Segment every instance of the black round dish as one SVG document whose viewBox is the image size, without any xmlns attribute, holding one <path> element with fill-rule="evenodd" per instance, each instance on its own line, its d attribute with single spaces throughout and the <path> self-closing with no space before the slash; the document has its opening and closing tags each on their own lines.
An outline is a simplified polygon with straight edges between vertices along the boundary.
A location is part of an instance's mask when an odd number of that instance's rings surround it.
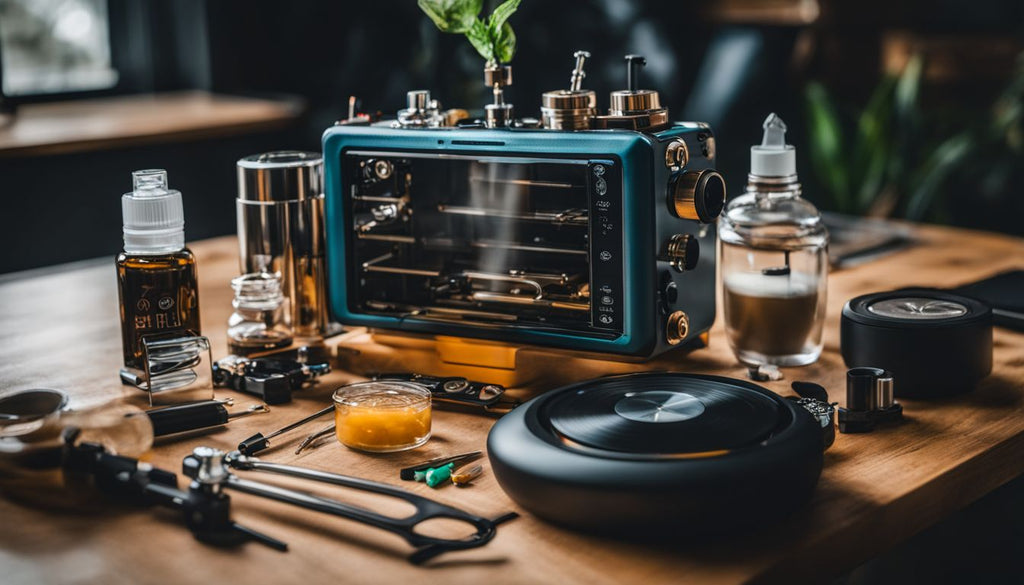
<svg viewBox="0 0 1024 585">
<path fill-rule="evenodd" d="M 520 505 L 541 518 L 570 527 L 599 532 L 666 529 L 692 535 L 719 533 L 784 517 L 809 498 L 820 474 L 823 459 L 821 427 L 805 409 L 752 383 L 721 377 L 672 373 L 647 373 L 609 377 L 576 384 L 542 395 L 517 408 L 496 423 L 488 438 L 488 451 L 494 473 L 503 490 Z M 662 412 L 669 412 L 667 421 L 653 422 L 653 410 L 637 404 L 649 398 L 662 403 Z M 643 435 L 650 436 L 647 449 L 643 448 Z"/>
</svg>

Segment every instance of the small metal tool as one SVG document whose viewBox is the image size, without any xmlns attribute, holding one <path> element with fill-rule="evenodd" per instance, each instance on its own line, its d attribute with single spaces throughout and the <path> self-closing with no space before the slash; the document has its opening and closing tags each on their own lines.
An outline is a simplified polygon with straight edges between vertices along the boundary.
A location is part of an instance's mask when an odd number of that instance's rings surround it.
<svg viewBox="0 0 1024 585">
<path fill-rule="evenodd" d="M 266 449 L 270 447 L 270 439 L 302 426 L 318 418 L 334 411 L 334 404 L 325 408 L 304 418 L 272 432 L 267 435 L 261 433 L 257 433 L 239 443 L 238 449 L 242 454 L 250 456 Z"/>
<path fill-rule="evenodd" d="M 333 434 L 337 426 L 333 423 L 326 427 L 307 436 L 298 446 L 295 451 L 296 456 L 300 453 L 319 439 L 325 436 Z"/>
<path fill-rule="evenodd" d="M 416 472 L 438 467 L 450 463 L 463 464 L 474 460 L 482 455 L 482 451 L 473 451 L 471 452 L 450 456 L 441 457 L 422 462 L 412 466 L 404 468 L 400 471 L 400 479 L 408 481 L 413 481 Z"/>
</svg>

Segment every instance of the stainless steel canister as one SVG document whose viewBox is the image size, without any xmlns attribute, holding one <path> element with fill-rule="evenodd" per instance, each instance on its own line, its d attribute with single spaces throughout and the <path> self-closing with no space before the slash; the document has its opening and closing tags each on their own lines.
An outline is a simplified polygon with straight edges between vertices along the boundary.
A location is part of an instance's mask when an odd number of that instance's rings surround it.
<svg viewBox="0 0 1024 585">
<path fill-rule="evenodd" d="M 289 300 L 288 321 L 296 337 L 313 337 L 323 335 L 327 326 L 327 305 L 325 280 L 323 162 L 320 153 L 296 151 L 277 151 L 243 157 L 237 164 L 238 179 L 237 222 L 242 274 L 264 271 L 281 274 L 282 290 Z"/>
</svg>

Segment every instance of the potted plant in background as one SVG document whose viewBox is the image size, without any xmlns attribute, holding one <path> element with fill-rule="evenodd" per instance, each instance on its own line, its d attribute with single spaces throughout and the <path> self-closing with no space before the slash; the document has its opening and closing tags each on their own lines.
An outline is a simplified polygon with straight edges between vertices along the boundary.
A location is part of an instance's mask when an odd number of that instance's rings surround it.
<svg viewBox="0 0 1024 585">
<path fill-rule="evenodd" d="M 880 217 L 900 217 L 917 221 L 928 220 L 947 224 L 963 218 L 965 213 L 1015 204 L 1004 200 L 1024 178 L 1024 54 L 1020 55 L 1008 85 L 989 108 L 979 112 L 960 109 L 926 111 L 920 104 L 925 61 L 920 55 L 912 57 L 898 75 L 885 76 L 864 107 L 843 115 L 836 101 L 820 83 L 809 83 L 805 92 L 812 169 L 825 195 L 821 205 L 842 213 Z M 999 217 L 988 218 L 999 229 Z"/>
</svg>

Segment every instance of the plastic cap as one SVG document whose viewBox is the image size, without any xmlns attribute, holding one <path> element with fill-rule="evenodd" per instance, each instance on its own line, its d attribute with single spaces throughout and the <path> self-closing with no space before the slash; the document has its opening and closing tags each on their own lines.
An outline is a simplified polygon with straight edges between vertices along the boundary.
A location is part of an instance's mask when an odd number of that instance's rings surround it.
<svg viewBox="0 0 1024 585">
<path fill-rule="evenodd" d="M 182 199 L 180 191 L 168 189 L 167 174 L 165 170 L 159 169 L 136 170 L 132 173 L 134 190 L 122 196 L 124 250 L 129 253 L 150 254 L 159 254 L 176 252 L 184 249 L 184 219 Z"/>
<path fill-rule="evenodd" d="M 794 147 L 785 143 L 786 124 L 775 113 L 771 113 L 763 123 L 764 133 L 762 143 L 751 147 L 751 174 L 766 177 L 781 177 L 796 175 L 796 152 Z"/>
</svg>

